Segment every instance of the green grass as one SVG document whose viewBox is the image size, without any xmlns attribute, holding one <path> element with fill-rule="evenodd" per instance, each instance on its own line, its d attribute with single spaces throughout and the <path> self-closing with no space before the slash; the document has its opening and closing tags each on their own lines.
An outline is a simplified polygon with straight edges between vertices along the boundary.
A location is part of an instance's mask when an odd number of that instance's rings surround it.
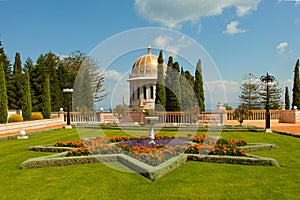
<svg viewBox="0 0 300 200">
<path fill-rule="evenodd" d="M 256 152 L 252 154 L 276 158 L 282 167 L 245 166 L 239 165 L 204 163 L 191 161 L 154 182 L 138 174 L 121 172 L 113 169 L 101 163 L 25 170 L 19 169 L 21 163 L 29 158 L 37 157 L 51 154 L 28 151 L 28 146 L 53 143 L 59 141 L 75 140 L 79 138 L 75 129 L 69 130 L 63 129 L 34 135 L 27 140 L 14 140 L 0 141 L 0 179 L 0 199 L 299 199 L 300 191 L 300 139 L 273 133 L 222 133 L 222 137 L 229 138 L 245 138 L 249 142 L 260 142 L 276 144 L 279 148 L 275 150 Z M 116 130 L 105 130 L 105 134 L 127 134 Z M 140 131 L 132 131 L 137 135 L 141 133 Z M 114 165 L 121 165 L 115 162 Z M 169 132 L 165 134 L 174 134 Z"/>
</svg>

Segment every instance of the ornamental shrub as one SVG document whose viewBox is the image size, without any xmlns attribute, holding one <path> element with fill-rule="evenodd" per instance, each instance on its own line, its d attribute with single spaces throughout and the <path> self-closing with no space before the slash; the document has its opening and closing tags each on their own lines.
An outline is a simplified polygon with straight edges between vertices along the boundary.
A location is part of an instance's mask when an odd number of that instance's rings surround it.
<svg viewBox="0 0 300 200">
<path fill-rule="evenodd" d="M 10 116 L 8 120 L 9 123 L 14 122 L 22 122 L 23 121 L 23 117 L 21 115 L 17 114 L 14 114 Z"/>
<path fill-rule="evenodd" d="M 41 113 L 37 112 L 33 112 L 31 118 L 33 120 L 39 120 L 43 119 L 43 115 Z"/>
</svg>

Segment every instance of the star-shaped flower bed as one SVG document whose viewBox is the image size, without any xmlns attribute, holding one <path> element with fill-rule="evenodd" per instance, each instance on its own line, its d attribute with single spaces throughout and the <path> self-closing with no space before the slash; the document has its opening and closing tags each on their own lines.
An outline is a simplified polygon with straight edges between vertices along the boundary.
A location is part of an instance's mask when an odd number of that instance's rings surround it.
<svg viewBox="0 0 300 200">
<path fill-rule="evenodd" d="M 244 139 L 237 140 L 212 137 L 203 134 L 201 135 L 191 135 L 183 137 L 179 137 L 156 135 L 154 140 L 144 137 L 111 136 L 109 137 L 103 136 L 92 139 L 81 140 L 76 141 L 58 142 L 51 146 L 40 146 L 30 147 L 31 150 L 44 151 L 53 151 L 57 152 L 68 151 L 57 156 L 51 156 L 34 159 L 29 159 L 22 164 L 21 168 L 30 168 L 65 165 L 76 164 L 82 164 L 94 162 L 120 162 L 135 171 L 154 181 L 165 174 L 182 165 L 188 160 L 231 163 L 242 164 L 248 164 L 249 160 L 256 165 L 279 165 L 276 160 L 269 158 L 256 157 L 245 153 L 244 147 L 248 144 Z M 265 144 L 269 149 L 276 148 L 276 145 Z"/>
<path fill-rule="evenodd" d="M 211 138 L 203 134 L 199 136 L 173 137 L 159 135 L 155 135 L 155 140 L 150 140 L 149 138 L 141 137 L 119 137 L 115 136 L 111 137 L 105 137 L 103 136 L 93 139 L 64 143 L 58 142 L 53 146 L 68 147 L 77 147 L 70 150 L 67 156 L 99 155 L 112 154 L 118 154 L 123 153 L 140 161 L 152 166 L 156 166 L 166 161 L 175 156 L 185 153 L 193 154 L 212 155 L 246 156 L 245 151 L 238 147 L 247 145 L 247 143 L 244 139 L 238 140 L 232 139 L 228 140 L 221 138 Z"/>
</svg>

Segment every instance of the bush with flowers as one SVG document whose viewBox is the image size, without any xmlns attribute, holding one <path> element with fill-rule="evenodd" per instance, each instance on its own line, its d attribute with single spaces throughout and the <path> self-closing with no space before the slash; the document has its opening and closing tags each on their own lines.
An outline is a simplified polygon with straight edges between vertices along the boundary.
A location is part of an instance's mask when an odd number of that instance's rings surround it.
<svg viewBox="0 0 300 200">
<path fill-rule="evenodd" d="M 104 136 L 100 136 L 94 139 L 62 142 L 55 143 L 54 146 L 59 147 L 72 147 L 66 156 L 81 156 L 124 153 L 134 158 L 150 165 L 155 166 L 175 156 L 185 153 L 191 154 L 216 155 L 245 156 L 245 151 L 238 147 L 247 145 L 247 142 L 243 139 L 238 140 L 236 139 L 212 138 L 204 134 L 195 136 L 191 135 L 183 137 L 179 137 L 158 135 L 156 133 L 154 143 L 149 138 L 141 137 L 113 136 L 106 137 Z"/>
</svg>

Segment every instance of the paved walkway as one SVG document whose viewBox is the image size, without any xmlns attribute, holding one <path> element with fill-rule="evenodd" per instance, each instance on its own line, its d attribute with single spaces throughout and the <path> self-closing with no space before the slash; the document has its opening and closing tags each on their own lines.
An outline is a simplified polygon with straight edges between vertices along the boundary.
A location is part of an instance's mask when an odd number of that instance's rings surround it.
<svg viewBox="0 0 300 200">
<path fill-rule="evenodd" d="M 270 126 L 271 130 L 283 131 L 284 132 L 300 134 L 300 123 L 279 123 L 278 120 L 271 120 L 271 122 Z M 245 120 L 243 123 L 243 125 L 251 125 L 258 126 L 264 128 L 265 128 L 265 121 L 263 120 Z M 228 120 L 226 124 L 229 125 L 237 125 L 240 123 L 236 120 Z"/>
</svg>

